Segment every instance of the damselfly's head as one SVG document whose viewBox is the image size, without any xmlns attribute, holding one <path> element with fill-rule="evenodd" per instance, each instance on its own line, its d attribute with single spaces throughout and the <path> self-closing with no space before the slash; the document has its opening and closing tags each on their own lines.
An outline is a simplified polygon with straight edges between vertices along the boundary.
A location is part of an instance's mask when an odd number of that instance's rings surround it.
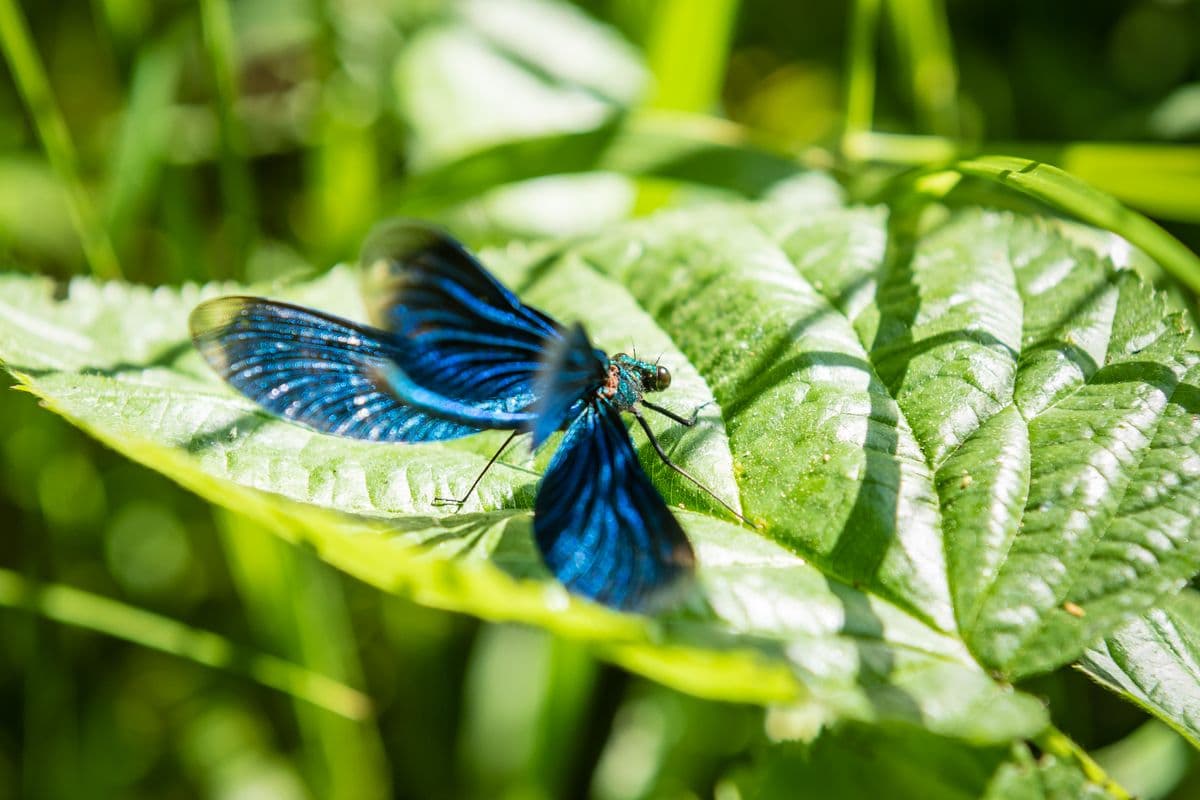
<svg viewBox="0 0 1200 800">
<path fill-rule="evenodd" d="M 639 389 L 644 392 L 658 392 L 666 390 L 671 385 L 671 374 L 667 368 L 655 362 L 647 362 L 624 353 L 618 353 L 611 358 L 611 363 L 616 364 L 621 371 L 630 379 L 636 382 Z"/>
</svg>

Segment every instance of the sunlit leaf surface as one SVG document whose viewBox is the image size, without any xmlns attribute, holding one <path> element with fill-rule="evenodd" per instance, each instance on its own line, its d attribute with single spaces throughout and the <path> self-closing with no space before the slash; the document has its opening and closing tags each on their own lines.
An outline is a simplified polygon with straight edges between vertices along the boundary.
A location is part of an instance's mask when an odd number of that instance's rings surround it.
<svg viewBox="0 0 1200 800">
<path fill-rule="evenodd" d="M 1195 746 L 1200 746 L 1200 593 L 1190 589 L 1129 622 L 1086 652 L 1079 665 L 1089 675 L 1157 716 L 1186 737 Z"/>
<path fill-rule="evenodd" d="M 986 212 L 960 212 L 919 235 L 888 231 L 882 210 L 760 205 L 713 206 L 661 215 L 590 238 L 484 253 L 484 261 L 525 298 L 565 321 L 582 320 L 601 347 L 663 357 L 676 379 L 661 401 L 682 413 L 704 403 L 700 425 L 685 431 L 654 423 L 677 458 L 760 527 L 733 525 L 712 502 L 660 466 L 638 432 L 643 461 L 697 547 L 698 590 L 674 612 L 652 619 L 618 614 L 570 598 L 548 578 L 531 543 L 529 507 L 551 447 L 533 458 L 520 446 L 489 474 L 462 515 L 446 515 L 433 498 L 463 493 L 500 439 L 490 434 L 446 444 L 381 446 L 322 436 L 263 415 L 210 374 L 186 338 L 186 315 L 201 298 L 250 290 L 361 318 L 355 271 L 343 266 L 309 282 L 265 287 L 208 286 L 158 290 L 77 280 L 64 287 L 24 275 L 0 278 L 0 358 L 49 407 L 129 456 L 163 472 L 211 500 L 251 515 L 368 583 L 432 606 L 536 624 L 585 641 L 631 669 L 702 696 L 790 705 L 798 718 L 910 722 L 942 735 L 996 743 L 1034 734 L 1046 724 L 1042 705 L 1000 680 L 1059 667 L 1178 587 L 1200 564 L 1193 521 L 1197 396 L 1188 327 L 1130 273 L 1117 270 L 1043 221 Z"/>
</svg>

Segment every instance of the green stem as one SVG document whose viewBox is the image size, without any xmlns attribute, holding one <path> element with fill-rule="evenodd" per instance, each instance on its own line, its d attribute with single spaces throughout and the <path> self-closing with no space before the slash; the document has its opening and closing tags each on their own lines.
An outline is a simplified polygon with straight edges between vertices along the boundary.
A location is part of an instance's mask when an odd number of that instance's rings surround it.
<svg viewBox="0 0 1200 800">
<path fill-rule="evenodd" d="M 8 62 L 16 84 L 34 122 L 48 159 L 66 193 L 72 221 L 80 237 L 85 257 L 94 276 L 107 279 L 120 279 L 122 272 L 114 248 L 81 180 L 76 152 L 64 118 L 52 92 L 44 67 L 34 45 L 25 19 L 15 0 L 0 0 L 0 45 Z"/>
<path fill-rule="evenodd" d="M 366 695 L 340 682 L 278 658 L 243 648 L 216 634 L 191 628 L 175 620 L 104 597 L 67 586 L 31 582 L 11 570 L 0 569 L 0 606 L 27 610 L 51 620 L 91 630 L 193 661 L 200 664 L 241 674 L 263 685 L 283 692 L 350 719 L 359 720 L 371 715 L 371 701 Z"/>
<path fill-rule="evenodd" d="M 1084 774 L 1088 781 L 1098 786 L 1117 800 L 1133 800 L 1132 795 L 1108 775 L 1104 770 L 1082 747 L 1056 728 L 1052 726 L 1033 740 L 1040 749 L 1065 761 L 1075 763 Z"/>
<path fill-rule="evenodd" d="M 710 112 L 719 102 L 726 69 L 730 44 L 739 4 L 738 0 L 660 0 L 649 7 L 653 9 L 646 58 L 655 79 L 655 89 L 650 104 L 652 108 L 700 112 Z"/>
<path fill-rule="evenodd" d="M 873 132 L 866 127 L 852 131 L 848 129 L 841 143 L 843 157 L 853 161 L 872 161 L 895 164 L 922 165 L 953 158 L 966 148 L 965 144 L 948 137 L 899 134 L 888 134 Z"/>
</svg>

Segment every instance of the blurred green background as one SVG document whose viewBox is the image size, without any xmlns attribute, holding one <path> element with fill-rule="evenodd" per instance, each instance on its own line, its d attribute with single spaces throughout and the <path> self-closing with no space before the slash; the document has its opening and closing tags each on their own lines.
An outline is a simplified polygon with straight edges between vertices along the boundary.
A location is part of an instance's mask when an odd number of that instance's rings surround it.
<svg viewBox="0 0 1200 800">
<path fill-rule="evenodd" d="M 585 232 L 664 206 L 768 193 L 778 178 L 794 174 L 801 191 L 840 191 L 853 200 L 873 198 L 899 170 L 981 151 L 1053 162 L 1155 219 L 1194 250 L 1200 248 L 1200 2 L 862 0 L 852 3 L 775 0 L 474 0 L 0 0 L 0 250 L 5 268 L 64 278 L 88 273 L 154 284 L 231 279 L 265 281 L 352 260 L 364 232 L 381 217 L 402 212 L 440 219 L 474 245 Z M 117 457 L 16 391 L 0 393 L 0 515 L 0 798 L 598 797 L 607 798 L 737 796 L 722 777 L 752 762 L 769 745 L 762 710 L 702 702 L 633 678 L 546 634 L 419 608 L 358 584 L 248 523 L 215 510 L 156 474 Z M 1160 725 L 1066 669 L 1028 687 L 1051 700 L 1056 723 L 1144 797 L 1200 797 L 1196 754 Z M 284 665 L 276 657 L 341 683 L 313 691 L 340 700 L 341 716 L 266 686 Z M 798 782 L 835 781 L 819 767 L 825 752 L 859 748 L 853 729 L 819 739 Z M 1026 207 L 1032 202 L 988 186 L 961 186 L 962 200 Z M 28 587 L 54 584 L 31 611 Z"/>
</svg>

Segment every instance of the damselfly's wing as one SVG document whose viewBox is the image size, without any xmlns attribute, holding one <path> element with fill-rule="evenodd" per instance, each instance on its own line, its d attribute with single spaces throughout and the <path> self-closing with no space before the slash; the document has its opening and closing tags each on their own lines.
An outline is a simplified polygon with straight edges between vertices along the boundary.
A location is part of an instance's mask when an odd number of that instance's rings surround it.
<svg viewBox="0 0 1200 800">
<path fill-rule="evenodd" d="M 536 399 L 535 377 L 547 345 L 561 337 L 561 328 L 549 316 L 524 304 L 488 272 L 465 248 L 447 235 L 423 223 L 396 219 L 379 227 L 369 237 L 363 249 L 364 296 L 372 323 L 396 336 L 399 349 L 397 364 L 411 382 L 429 391 L 469 405 L 509 412 L 521 411 Z"/>
<path fill-rule="evenodd" d="M 593 348 L 582 326 L 576 322 L 563 338 L 550 343 L 535 382 L 536 401 L 534 407 L 536 418 L 532 428 L 532 447 L 537 448 L 548 436 L 571 420 L 580 410 L 584 401 L 595 396 L 597 390 L 606 382 L 608 375 L 608 359 L 603 353 Z"/>
<path fill-rule="evenodd" d="M 400 351 L 387 334 L 343 319 L 293 305 L 252 297 L 228 296 L 203 303 L 192 312 L 189 322 L 195 344 L 213 369 L 238 390 L 273 413 L 325 433 L 373 441 L 435 441 L 465 436 L 491 426 L 472 426 L 444 419 L 399 399 L 382 376 L 382 371 L 393 368 Z"/>
<path fill-rule="evenodd" d="M 535 502 L 534 530 L 537 544 L 550 571 L 570 590 L 618 609 L 643 609 L 681 579 L 693 574 L 694 554 L 680 526 L 641 467 L 618 409 L 602 401 L 590 403 L 569 427 L 542 480 Z"/>
</svg>

